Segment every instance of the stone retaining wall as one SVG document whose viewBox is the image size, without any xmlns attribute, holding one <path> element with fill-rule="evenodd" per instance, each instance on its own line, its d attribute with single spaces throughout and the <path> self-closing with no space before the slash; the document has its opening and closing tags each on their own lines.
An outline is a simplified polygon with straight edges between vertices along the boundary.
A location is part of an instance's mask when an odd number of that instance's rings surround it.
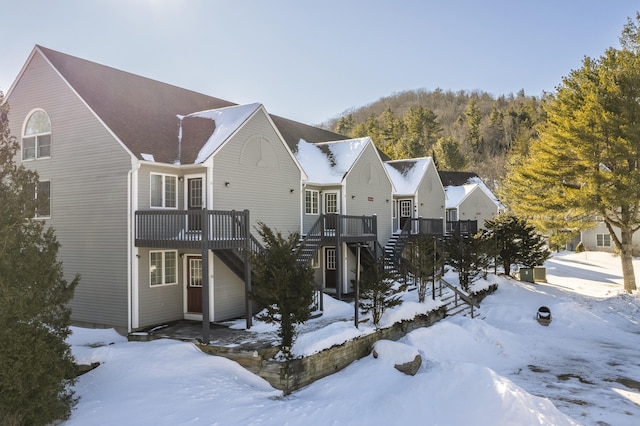
<svg viewBox="0 0 640 426">
<path fill-rule="evenodd" d="M 288 394 L 313 382 L 336 372 L 344 368 L 353 362 L 370 354 L 375 342 L 379 340 L 398 340 L 415 329 L 429 326 L 445 317 L 445 307 L 426 314 L 416 316 L 413 320 L 400 322 L 386 328 L 379 329 L 372 333 L 324 350 L 314 355 L 287 361 L 280 361 L 272 359 L 278 351 L 277 347 L 248 351 L 240 351 L 233 348 L 199 345 L 200 349 L 204 352 L 213 355 L 221 356 L 234 360 L 247 369 L 265 379 L 274 387 Z"/>
</svg>

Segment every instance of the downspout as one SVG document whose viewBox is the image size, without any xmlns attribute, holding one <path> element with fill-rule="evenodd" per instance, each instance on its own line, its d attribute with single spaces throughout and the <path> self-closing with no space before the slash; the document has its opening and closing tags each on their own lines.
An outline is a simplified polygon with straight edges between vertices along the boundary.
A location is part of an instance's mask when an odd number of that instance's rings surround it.
<svg viewBox="0 0 640 426">
<path fill-rule="evenodd" d="M 345 243 L 342 242 L 341 235 L 342 234 L 340 215 L 348 215 L 347 202 L 346 179 L 346 172 L 341 183 L 341 201 L 340 205 L 339 218 L 336 225 L 336 237 L 338 242 L 336 245 L 336 257 L 338 261 L 337 267 L 339 278 L 337 285 L 339 288 L 337 292 L 338 299 L 342 301 L 342 297 L 348 282 L 348 251 Z"/>
<path fill-rule="evenodd" d="M 137 172 L 141 165 L 137 160 L 132 162 L 132 168 L 128 171 L 127 178 L 127 190 L 128 194 L 127 207 L 128 211 L 127 218 L 127 256 L 128 260 L 127 265 L 127 273 L 128 277 L 127 284 L 127 299 L 128 333 L 131 333 L 138 324 L 133 324 L 132 312 L 133 310 L 133 289 L 134 275 L 137 270 L 137 262 L 133 260 L 134 246 L 134 240 L 133 235 L 135 231 L 133 224 L 134 222 L 135 211 L 132 207 L 138 203 L 134 203 L 134 193 L 137 198 Z M 134 183 L 134 172 L 136 176 L 136 180 Z"/>
</svg>

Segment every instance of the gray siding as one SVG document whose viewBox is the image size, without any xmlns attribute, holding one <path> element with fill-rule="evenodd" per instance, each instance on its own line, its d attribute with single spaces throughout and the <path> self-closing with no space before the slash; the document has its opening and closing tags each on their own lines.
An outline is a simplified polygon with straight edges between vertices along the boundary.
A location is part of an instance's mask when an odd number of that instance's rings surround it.
<svg viewBox="0 0 640 426">
<path fill-rule="evenodd" d="M 280 140 L 264 113 L 260 110 L 242 129 L 215 154 L 213 161 L 212 194 L 213 210 L 250 210 L 252 233 L 257 237 L 255 227 L 259 221 L 264 223 L 286 235 L 300 231 L 300 220 L 301 202 L 300 185 L 301 173 L 288 150 Z M 244 315 L 244 283 L 215 257 L 214 268 L 214 320 L 221 320 Z M 225 186 L 225 182 L 229 182 L 229 186 Z"/>
<path fill-rule="evenodd" d="M 392 232 L 392 184 L 388 177 L 372 143 L 366 146 L 362 154 L 346 178 L 346 205 L 343 211 L 348 215 L 377 215 L 378 231 L 378 240 L 383 247 L 390 237 Z"/>
<path fill-rule="evenodd" d="M 25 167 L 38 171 L 41 179 L 51 181 L 51 219 L 46 223 L 54 228 L 61 246 L 58 256 L 64 266 L 65 278 L 70 280 L 77 274 L 82 275 L 72 303 L 72 321 L 123 328 L 127 326 L 127 175 L 131 163 L 130 156 L 101 124 L 37 52 L 9 96 L 11 133 L 20 140 L 24 120 L 33 109 L 41 108 L 49 114 L 52 127 L 51 158 L 24 162 Z"/>
<path fill-rule="evenodd" d="M 436 219 L 441 218 L 444 220 L 445 214 L 445 192 L 435 167 L 431 162 L 425 172 L 418 188 L 417 201 L 417 217 Z"/>
<path fill-rule="evenodd" d="M 138 265 L 139 320 L 139 328 L 160 324 L 166 322 L 178 320 L 183 318 L 184 304 L 183 292 L 185 287 L 184 284 L 184 264 L 185 260 L 178 257 L 178 283 L 174 285 L 150 286 L 149 281 L 149 269 L 150 249 L 139 249 Z"/>
<path fill-rule="evenodd" d="M 216 256 L 214 256 L 213 269 L 215 278 L 213 285 L 214 310 L 213 315 L 213 321 L 221 321 L 230 319 L 240 317 L 245 315 L 245 283 L 236 275 Z"/>
<path fill-rule="evenodd" d="M 138 189 L 137 210 L 146 210 L 151 209 L 150 202 L 150 178 L 152 173 L 157 173 L 177 176 L 180 179 L 186 175 L 205 174 L 207 168 L 194 168 L 182 169 L 161 164 L 149 164 L 145 163 L 140 166 L 138 173 Z M 177 209 L 186 209 L 185 202 L 186 181 L 178 181 L 178 204 Z"/>
<path fill-rule="evenodd" d="M 300 185 L 301 173 L 284 144 L 278 138 L 276 133 L 263 112 L 259 111 L 241 130 L 216 153 L 213 162 L 213 208 L 219 210 L 250 210 L 253 234 L 255 226 L 259 220 L 286 234 L 300 231 L 300 220 L 301 202 Z M 229 187 L 225 186 L 225 182 L 229 182 Z"/>
<path fill-rule="evenodd" d="M 498 210 L 496 205 L 487 194 L 479 188 L 476 188 L 463 200 L 459 207 L 459 220 L 478 220 L 478 229 L 484 229 L 484 221 L 491 218 L 497 214 Z"/>
<path fill-rule="evenodd" d="M 311 185 L 307 185 L 303 190 L 301 195 L 302 205 L 302 211 L 303 229 L 302 233 L 306 234 L 316 222 L 320 216 L 322 212 L 322 194 L 318 195 L 319 199 L 318 214 L 306 214 L 305 211 L 306 206 L 305 197 L 305 189 L 321 191 L 323 188 Z"/>
<path fill-rule="evenodd" d="M 618 252 L 612 237 L 611 235 L 611 244 L 609 247 L 603 246 L 597 246 L 597 234 L 610 234 L 604 223 L 605 222 L 598 222 L 594 227 L 581 232 L 581 241 L 584 247 L 588 251 Z M 640 232 L 635 232 L 632 238 L 634 256 L 640 253 Z M 621 238 L 621 234 L 619 228 L 614 228 L 614 232 L 618 238 Z"/>
</svg>

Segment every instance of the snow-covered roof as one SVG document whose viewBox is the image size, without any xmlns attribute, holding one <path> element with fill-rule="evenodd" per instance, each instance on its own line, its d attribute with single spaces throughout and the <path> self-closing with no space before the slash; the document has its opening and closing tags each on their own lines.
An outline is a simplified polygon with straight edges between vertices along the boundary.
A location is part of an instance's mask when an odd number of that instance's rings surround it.
<svg viewBox="0 0 640 426">
<path fill-rule="evenodd" d="M 446 199 L 446 208 L 457 208 L 474 190 L 478 189 L 484 192 L 496 205 L 498 209 L 504 209 L 503 205 L 493 193 L 479 177 L 475 176 L 468 179 L 466 184 L 457 186 L 451 185 L 445 187 Z"/>
<path fill-rule="evenodd" d="M 295 156 L 307 175 L 309 182 L 320 184 L 337 184 L 341 183 L 346 175 L 360 156 L 367 144 L 372 142 L 369 137 L 318 143 L 309 143 L 302 139 L 299 140 Z"/>
<path fill-rule="evenodd" d="M 195 117 L 213 120 L 215 124 L 214 130 L 200 150 L 194 163 L 196 164 L 204 162 L 208 158 L 261 106 L 260 102 L 251 104 L 232 106 L 221 108 L 197 112 L 188 115 L 185 117 Z"/>
<path fill-rule="evenodd" d="M 403 195 L 411 195 L 415 194 L 424 175 L 430 164 L 433 162 L 431 157 L 423 157 L 414 159 L 386 161 L 384 165 L 389 175 L 396 190 L 396 194 Z"/>
</svg>

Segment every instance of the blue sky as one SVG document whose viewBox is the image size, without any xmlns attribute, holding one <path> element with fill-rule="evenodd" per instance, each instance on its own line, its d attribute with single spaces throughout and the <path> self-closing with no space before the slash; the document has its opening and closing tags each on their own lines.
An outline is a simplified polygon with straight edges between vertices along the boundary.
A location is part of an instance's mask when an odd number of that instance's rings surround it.
<svg viewBox="0 0 640 426">
<path fill-rule="evenodd" d="M 530 96 L 553 90 L 570 71 L 580 67 L 584 56 L 598 57 L 610 46 L 616 47 L 623 26 L 640 8 L 629 0 L 538 0 L 534 1 L 502 0 L 387 0 L 330 0 L 310 2 L 301 0 L 0 0 L 0 90 L 7 92 L 35 44 L 238 103 L 262 102 L 270 113 L 311 124 L 318 124 L 351 108 L 362 106 L 394 93 L 408 89 L 481 90 L 497 95 L 514 93 L 522 89 Z"/>
</svg>

